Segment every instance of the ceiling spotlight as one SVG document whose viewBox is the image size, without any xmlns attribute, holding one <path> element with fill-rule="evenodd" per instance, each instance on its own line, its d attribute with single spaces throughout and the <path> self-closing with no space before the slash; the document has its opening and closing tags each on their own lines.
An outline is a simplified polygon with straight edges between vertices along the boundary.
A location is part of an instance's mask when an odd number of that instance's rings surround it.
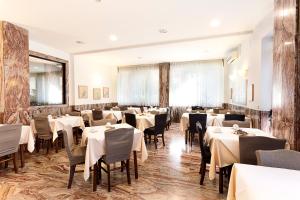
<svg viewBox="0 0 300 200">
<path fill-rule="evenodd" d="M 136 58 L 141 59 L 143 58 L 139 56 L 139 57 Z"/>
<path fill-rule="evenodd" d="M 103 0 L 94 0 L 98 3 L 99 3 Z"/>
<path fill-rule="evenodd" d="M 111 41 L 117 41 L 118 39 L 119 38 L 115 35 L 110 35 L 109 38 Z"/>
<path fill-rule="evenodd" d="M 221 23 L 222 22 L 218 19 L 212 19 L 210 23 L 210 26 L 214 28 L 219 27 Z"/>
<path fill-rule="evenodd" d="M 79 41 L 79 40 L 75 42 L 78 44 L 84 44 L 84 42 L 83 41 Z"/>
<path fill-rule="evenodd" d="M 159 29 L 159 33 L 166 34 L 164 33 L 168 33 L 168 30 L 166 29 L 161 28 L 163 29 Z"/>
</svg>

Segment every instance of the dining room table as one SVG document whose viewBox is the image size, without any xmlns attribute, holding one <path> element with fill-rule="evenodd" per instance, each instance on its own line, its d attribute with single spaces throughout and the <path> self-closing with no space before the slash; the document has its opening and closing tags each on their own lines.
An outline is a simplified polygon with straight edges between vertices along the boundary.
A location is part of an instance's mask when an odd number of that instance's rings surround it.
<svg viewBox="0 0 300 200">
<path fill-rule="evenodd" d="M 227 196 L 227 200 L 290 200 L 294 200 L 299 196 L 298 191 L 300 187 L 300 171 L 280 168 L 276 168 L 261 166 L 241 164 L 235 163 L 232 169 Z"/>
<path fill-rule="evenodd" d="M 121 124 L 107 125 L 102 126 L 86 127 L 82 134 L 81 146 L 86 146 L 86 153 L 84 171 L 84 180 L 88 180 L 90 176 L 90 168 L 94 165 L 94 169 L 98 169 L 97 163 L 100 158 L 105 155 L 105 131 L 112 129 L 125 128 L 133 128 L 131 125 L 124 123 Z M 132 149 L 133 154 L 134 164 L 135 178 L 138 179 L 138 163 L 137 152 L 140 152 L 140 162 L 143 163 L 148 158 L 148 154 L 145 143 L 144 138 L 144 133 L 138 129 L 134 127 L 134 133 Z M 96 179 L 97 175 L 97 171 L 98 170 L 94 170 L 93 185 L 93 191 L 95 191 L 97 186 Z"/>
<path fill-rule="evenodd" d="M 81 116 L 74 116 L 64 115 L 66 116 L 52 117 L 48 117 L 49 125 L 51 130 L 53 134 L 53 143 L 58 137 L 58 132 L 64 130 L 65 130 L 66 125 L 69 125 L 73 127 L 80 127 L 83 131 L 85 127 L 83 119 Z M 33 118 L 30 123 L 31 128 L 34 134 L 38 133 L 37 132 L 35 127 L 35 123 Z"/>
<path fill-rule="evenodd" d="M 155 115 L 150 113 L 143 113 L 139 114 L 135 114 L 136 118 L 136 128 L 143 132 L 144 132 L 145 129 L 155 126 Z M 126 120 L 124 115 L 122 122 L 122 123 L 126 123 Z"/>
<path fill-rule="evenodd" d="M 236 134 L 236 130 L 232 127 L 221 127 L 209 126 L 206 131 L 204 139 L 209 146 L 211 153 L 211 158 L 209 170 L 209 179 L 214 180 L 216 176 L 216 167 L 225 167 L 231 165 L 235 163 L 239 163 L 240 159 L 239 144 L 239 139 L 240 135 Z M 263 131 L 259 129 L 251 128 L 242 128 L 238 129 L 246 133 L 249 137 L 254 136 L 274 137 L 272 135 Z"/>
<path fill-rule="evenodd" d="M 103 118 L 104 119 L 116 119 L 117 121 L 121 121 L 123 116 L 123 112 L 118 110 L 102 110 Z M 82 110 L 81 113 L 82 116 L 85 115 L 88 117 L 89 123 L 90 125 L 93 118 L 92 110 Z"/>
<path fill-rule="evenodd" d="M 182 114 L 180 121 L 180 130 L 183 134 L 188 129 L 189 125 L 189 114 L 207 114 L 207 126 L 223 126 L 222 123 L 225 119 L 225 114 L 221 114 L 207 113 L 190 113 L 186 112 Z M 251 119 L 249 117 L 245 117 L 245 121 L 249 121 L 251 125 Z"/>
</svg>

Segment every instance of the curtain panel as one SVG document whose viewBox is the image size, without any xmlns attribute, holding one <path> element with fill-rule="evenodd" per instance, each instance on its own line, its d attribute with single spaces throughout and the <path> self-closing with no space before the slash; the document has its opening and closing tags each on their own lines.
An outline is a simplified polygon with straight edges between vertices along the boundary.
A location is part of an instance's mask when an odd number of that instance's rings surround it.
<svg viewBox="0 0 300 200">
<path fill-rule="evenodd" d="M 117 100 L 120 105 L 152 105 L 154 106 L 159 105 L 159 67 L 156 63 L 151 65 L 146 65 L 123 67 L 119 67 L 118 70 L 117 94 Z"/>
<path fill-rule="evenodd" d="M 223 60 L 214 60 L 212 61 L 201 61 L 181 62 L 171 63 L 170 70 L 170 106 L 191 106 L 196 105 L 206 107 L 217 107 L 222 106 L 224 99 L 224 75 Z"/>
</svg>

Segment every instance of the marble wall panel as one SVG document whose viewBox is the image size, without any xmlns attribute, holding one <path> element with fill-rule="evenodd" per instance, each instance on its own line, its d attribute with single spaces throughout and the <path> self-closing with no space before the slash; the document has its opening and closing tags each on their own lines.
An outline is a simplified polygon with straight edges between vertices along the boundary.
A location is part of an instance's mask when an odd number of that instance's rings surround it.
<svg viewBox="0 0 300 200">
<path fill-rule="evenodd" d="M 160 84 L 159 91 L 159 103 L 160 107 L 168 107 L 169 105 L 169 85 L 170 67 L 170 63 L 160 63 L 159 66 L 159 86 Z"/>
<path fill-rule="evenodd" d="M 297 5 L 300 1 L 292 0 L 275 0 L 275 9 L 274 32 L 274 54 L 273 64 L 274 62 L 273 71 L 273 90 L 272 121 L 272 131 L 273 135 L 279 138 L 283 138 L 287 140 L 291 149 L 298 149 L 296 143 L 297 135 L 299 135 L 299 124 L 296 120 L 300 114 L 297 106 L 300 102 L 300 98 L 298 89 L 299 81 L 297 72 L 299 71 L 297 61 L 298 54 L 296 52 L 296 43 L 297 27 L 299 23 L 297 19 L 298 12 Z"/>
<path fill-rule="evenodd" d="M 1 22 L 2 26 L 2 36 L 1 40 L 3 47 L 2 54 L 0 55 L 2 58 L 1 68 L 2 72 L 1 81 L 4 87 L 4 91 L 1 94 L 5 96 L 2 100 L 4 104 L 3 121 L 5 123 L 17 123 L 26 121 L 26 115 L 24 115 L 24 110 L 27 110 L 29 106 L 29 58 L 28 60 L 29 52 L 29 48 L 28 31 L 10 23 L 6 22 Z"/>
</svg>

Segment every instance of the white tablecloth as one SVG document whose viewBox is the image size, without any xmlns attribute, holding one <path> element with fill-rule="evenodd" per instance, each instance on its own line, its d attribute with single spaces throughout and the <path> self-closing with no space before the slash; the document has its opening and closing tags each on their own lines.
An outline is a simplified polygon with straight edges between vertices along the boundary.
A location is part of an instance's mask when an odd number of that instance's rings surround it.
<svg viewBox="0 0 300 200">
<path fill-rule="evenodd" d="M 83 146 L 86 144 L 86 140 L 88 140 L 87 145 L 85 162 L 84 175 L 84 179 L 86 180 L 90 177 L 90 172 L 89 168 L 95 164 L 104 154 L 105 156 L 105 137 L 104 132 L 108 129 L 104 126 L 97 126 L 93 127 L 86 127 L 83 132 L 82 137 L 81 145 Z M 140 151 L 141 153 L 141 161 L 144 162 L 148 157 L 147 149 L 146 149 L 143 132 L 135 128 L 134 132 L 133 151 Z M 113 125 L 116 128 L 132 128 L 130 125 L 126 124 L 117 124 Z"/>
<path fill-rule="evenodd" d="M 294 200 L 299 198 L 300 178 L 300 171 L 284 169 L 250 165 L 238 164 L 234 164 L 232 171 L 229 186 L 227 200 Z"/>
<path fill-rule="evenodd" d="M 223 126 L 222 123 L 225 119 L 225 114 L 213 114 L 207 113 L 207 126 Z M 183 113 L 183 114 L 180 121 L 180 131 L 184 133 L 187 129 L 189 125 L 189 114 L 191 113 Z M 247 117 L 245 117 L 246 122 L 247 121 L 251 121 L 251 119 Z"/>
<path fill-rule="evenodd" d="M 83 119 L 81 116 L 64 116 L 54 119 L 49 119 L 49 123 L 51 130 L 53 133 L 53 141 L 55 141 L 58 136 L 58 131 L 65 130 L 64 127 L 64 126 L 69 125 L 73 127 L 79 127 L 82 129 L 86 128 L 85 127 Z M 31 120 L 31 126 L 34 133 L 36 133 L 37 132 L 35 128 L 34 120 Z"/>
<path fill-rule="evenodd" d="M 137 114 L 141 114 L 141 108 L 137 107 L 128 107 L 127 110 L 129 110 L 133 111 Z"/>
<path fill-rule="evenodd" d="M 211 160 L 209 172 L 209 177 L 211 180 L 215 179 L 216 171 L 216 166 L 223 167 L 228 166 L 234 163 L 238 163 L 240 158 L 239 157 L 239 136 L 234 134 L 234 129 L 231 127 L 215 127 L 209 126 L 206 131 L 205 138 L 206 142 L 209 144 L 211 152 Z M 246 128 L 241 129 L 254 136 L 259 136 L 272 137 L 272 136 L 258 129 Z M 216 131 L 220 129 L 220 132 Z"/>
<path fill-rule="evenodd" d="M 22 125 L 21 131 L 21 135 L 19 144 L 27 144 L 27 148 L 29 152 L 33 152 L 35 147 L 35 137 L 32 130 L 30 126 Z M 4 124 L 0 124 L 0 126 L 6 125 Z"/>
</svg>

